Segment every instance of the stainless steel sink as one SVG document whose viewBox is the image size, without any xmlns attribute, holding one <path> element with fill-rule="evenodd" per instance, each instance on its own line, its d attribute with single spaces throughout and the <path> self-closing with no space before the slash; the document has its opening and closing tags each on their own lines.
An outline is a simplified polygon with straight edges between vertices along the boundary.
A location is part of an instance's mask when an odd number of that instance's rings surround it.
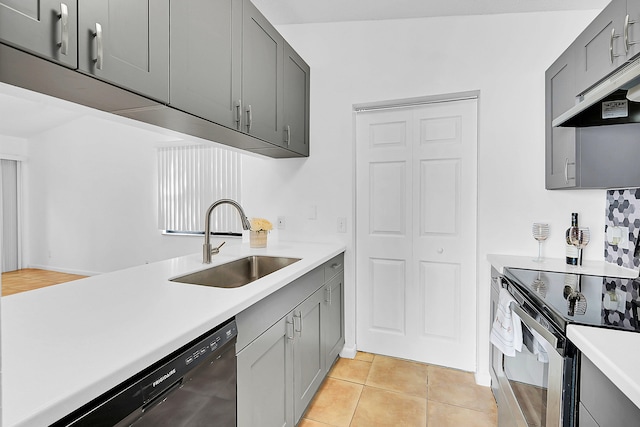
<svg viewBox="0 0 640 427">
<path fill-rule="evenodd" d="M 217 287 L 222 288 L 234 288 L 241 287 L 300 260 L 301 259 L 295 258 L 264 256 L 250 256 L 200 271 L 175 278 L 170 281 L 183 283 Z"/>
</svg>

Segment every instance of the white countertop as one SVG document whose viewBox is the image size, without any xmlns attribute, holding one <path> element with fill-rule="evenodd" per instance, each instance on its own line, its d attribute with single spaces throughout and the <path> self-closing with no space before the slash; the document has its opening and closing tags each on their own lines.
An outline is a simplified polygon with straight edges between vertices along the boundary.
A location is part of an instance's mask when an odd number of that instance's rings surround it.
<svg viewBox="0 0 640 427">
<path fill-rule="evenodd" d="M 616 330 L 570 324 L 567 328 L 567 335 L 570 340 L 637 406 L 640 407 L 640 367 L 635 361 L 636 356 L 640 354 L 640 333 L 629 331 Z"/>
<path fill-rule="evenodd" d="M 2 298 L 2 421 L 4 427 L 47 425 L 59 419 L 248 307 L 345 250 L 342 243 L 331 244 L 280 242 L 263 249 L 250 249 L 248 243 L 224 248 L 214 257 L 211 265 L 203 266 L 199 253 L 22 293 Z M 241 288 L 223 289 L 171 282 L 167 279 L 253 254 L 302 258 L 295 263 Z"/>
<path fill-rule="evenodd" d="M 535 262 L 533 257 L 527 256 L 519 256 L 496 254 L 488 254 L 487 259 L 491 265 L 502 274 L 505 267 L 509 267 L 526 269 L 578 274 L 593 275 L 609 277 L 632 278 L 639 278 L 639 271 L 622 267 L 603 261 L 592 261 L 584 260 L 582 266 L 575 266 L 567 265 L 564 259 L 547 258 L 542 262 Z"/>
</svg>

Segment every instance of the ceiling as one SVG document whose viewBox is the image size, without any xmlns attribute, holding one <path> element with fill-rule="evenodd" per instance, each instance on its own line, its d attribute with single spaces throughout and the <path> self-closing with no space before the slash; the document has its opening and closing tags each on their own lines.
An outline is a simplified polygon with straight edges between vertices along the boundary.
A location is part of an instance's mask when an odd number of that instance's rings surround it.
<svg viewBox="0 0 640 427">
<path fill-rule="evenodd" d="M 494 14 L 570 10 L 602 10 L 611 0 L 251 0 L 272 24 L 293 24 L 369 20 L 397 19 L 444 16 Z"/>
</svg>

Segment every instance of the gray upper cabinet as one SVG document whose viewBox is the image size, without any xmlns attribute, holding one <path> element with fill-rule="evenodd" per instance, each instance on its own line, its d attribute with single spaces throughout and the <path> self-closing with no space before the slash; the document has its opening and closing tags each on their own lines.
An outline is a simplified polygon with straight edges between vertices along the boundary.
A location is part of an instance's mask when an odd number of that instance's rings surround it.
<svg viewBox="0 0 640 427">
<path fill-rule="evenodd" d="M 77 68 L 77 5 L 76 0 L 59 1 L 49 0 L 0 0 L 0 41 L 2 42 L 72 68 Z"/>
<path fill-rule="evenodd" d="M 545 137 L 546 173 L 546 181 L 545 185 L 547 189 L 555 189 L 572 187 L 576 186 L 576 128 L 561 128 L 552 126 L 552 121 L 573 106 L 575 101 L 575 72 L 574 49 L 569 48 L 547 70 L 545 76 L 545 98 L 546 106 L 545 111 L 546 133 Z"/>
<path fill-rule="evenodd" d="M 623 47 L 627 49 L 627 59 L 633 59 L 640 51 L 640 1 L 629 0 L 627 3 L 627 13 L 625 17 L 625 22 L 623 28 Z"/>
<path fill-rule="evenodd" d="M 240 130 L 241 71 L 242 33 L 242 0 L 186 0 L 171 3 L 171 22 L 170 49 L 171 53 L 170 94 L 170 105 L 174 107 L 231 128 Z"/>
<path fill-rule="evenodd" d="M 89 2 L 81 2 L 78 13 L 78 65 L 80 70 L 98 78 L 158 100 L 167 102 L 169 95 L 169 0 L 98 0 Z"/>
<path fill-rule="evenodd" d="M 283 146 L 283 138 L 281 130 L 282 122 L 283 92 L 282 87 L 284 40 L 275 29 L 249 0 L 244 0 L 242 64 L 242 84 L 244 117 L 242 121 L 243 131 L 276 145 Z"/>
<path fill-rule="evenodd" d="M 283 83 L 284 97 L 283 101 L 284 103 L 284 127 L 283 127 L 285 147 L 303 155 L 309 155 L 309 118 L 310 68 L 304 60 L 293 50 L 289 44 L 285 42 L 284 47 L 284 79 Z"/>
<path fill-rule="evenodd" d="M 626 0 L 613 0 L 589 25 L 578 37 L 575 42 L 577 70 L 576 76 L 578 93 L 582 93 L 625 62 L 626 58 L 626 53 L 623 45 L 626 10 Z"/>
</svg>

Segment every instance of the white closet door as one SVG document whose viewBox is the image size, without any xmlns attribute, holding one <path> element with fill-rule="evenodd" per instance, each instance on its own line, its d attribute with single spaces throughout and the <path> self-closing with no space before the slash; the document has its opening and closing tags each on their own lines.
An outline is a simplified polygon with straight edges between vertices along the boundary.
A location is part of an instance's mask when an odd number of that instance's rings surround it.
<svg viewBox="0 0 640 427">
<path fill-rule="evenodd" d="M 477 133 L 477 99 L 428 104 L 411 107 L 359 112 L 356 119 L 357 233 L 356 241 L 357 309 L 357 349 L 467 370 L 475 370 L 476 219 Z"/>
<path fill-rule="evenodd" d="M 0 160 L 0 203 L 1 207 L 0 212 L 0 218 L 2 225 L 2 273 L 19 269 L 18 222 L 18 162 L 13 160 L 3 160 Z"/>
</svg>

